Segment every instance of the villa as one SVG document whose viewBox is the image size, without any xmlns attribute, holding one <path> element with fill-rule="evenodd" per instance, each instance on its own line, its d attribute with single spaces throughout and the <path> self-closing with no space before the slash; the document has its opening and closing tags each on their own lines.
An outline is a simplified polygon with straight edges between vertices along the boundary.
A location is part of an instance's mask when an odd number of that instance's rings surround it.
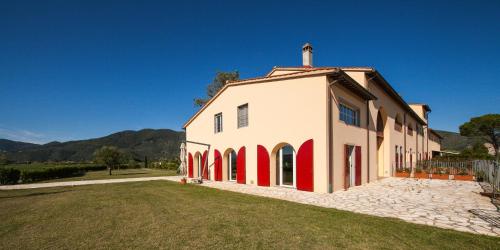
<svg viewBox="0 0 500 250">
<path fill-rule="evenodd" d="M 303 63 L 302 67 L 274 67 L 266 76 L 229 82 L 193 116 L 185 123 L 188 178 L 200 177 L 216 181 L 233 181 L 243 184 L 265 186 L 280 186 L 315 192 L 325 193 L 365 184 L 383 177 L 393 176 L 397 169 L 414 168 L 417 161 L 429 159 L 439 151 L 441 137 L 429 128 L 428 113 L 432 111 L 427 104 L 408 104 L 384 78 L 378 71 L 370 67 L 313 67 L 313 47 L 307 43 L 302 48 Z"/>
</svg>

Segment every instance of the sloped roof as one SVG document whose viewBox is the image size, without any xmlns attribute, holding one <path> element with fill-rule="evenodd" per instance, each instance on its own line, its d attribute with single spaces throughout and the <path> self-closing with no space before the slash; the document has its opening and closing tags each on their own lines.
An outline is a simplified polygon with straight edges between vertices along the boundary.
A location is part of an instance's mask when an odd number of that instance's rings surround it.
<svg viewBox="0 0 500 250">
<path fill-rule="evenodd" d="M 239 80 L 229 82 L 221 89 L 201 108 L 182 126 L 185 128 L 200 114 L 219 96 L 228 88 L 240 85 L 263 83 L 264 82 L 275 81 L 287 79 L 299 78 L 316 76 L 321 75 L 328 75 L 337 76 L 342 78 L 341 84 L 352 91 L 356 94 L 365 99 L 376 99 L 376 97 L 367 90 L 365 89 L 338 68 L 332 67 L 324 67 L 320 68 L 308 68 L 308 70 L 304 71 L 278 75 L 258 77 Z"/>
<path fill-rule="evenodd" d="M 221 89 L 182 126 L 185 128 L 202 112 L 222 93 L 228 88 L 231 87 L 240 85 L 251 84 L 287 79 L 307 77 L 330 74 L 331 75 L 335 75 L 345 80 L 340 82 L 342 85 L 361 97 L 369 100 L 378 99 L 372 93 L 347 75 L 344 71 L 361 71 L 365 72 L 387 93 L 394 99 L 412 116 L 419 122 L 422 124 L 426 124 L 414 110 L 409 105 L 380 74 L 380 73 L 371 67 L 357 67 L 353 66 L 343 67 L 275 67 L 265 76 L 238 80 L 229 82 Z M 277 71 L 294 71 L 290 73 L 276 75 L 271 75 Z"/>
</svg>

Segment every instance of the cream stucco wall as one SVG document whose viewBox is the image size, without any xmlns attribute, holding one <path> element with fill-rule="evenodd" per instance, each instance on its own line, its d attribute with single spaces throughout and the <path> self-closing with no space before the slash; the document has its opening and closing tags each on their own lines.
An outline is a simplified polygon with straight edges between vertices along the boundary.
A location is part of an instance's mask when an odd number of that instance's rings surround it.
<svg viewBox="0 0 500 250">
<path fill-rule="evenodd" d="M 424 159 L 425 152 L 440 149 L 439 144 L 427 139 L 429 132 L 425 124 L 421 124 L 425 134 L 418 134 L 417 121 L 402 105 L 391 97 L 377 84 L 366 77 L 365 71 L 350 70 L 346 73 L 378 98 L 367 102 L 348 90 L 336 84 L 330 87 L 325 75 L 279 79 L 265 79 L 261 81 L 229 86 L 186 126 L 186 140 L 211 144 L 208 161 L 209 166 L 214 162 L 214 149 L 219 150 L 223 156 L 223 180 L 228 180 L 226 154 L 232 149 L 237 152 L 242 146 L 246 147 L 246 184 L 257 185 L 257 145 L 263 145 L 270 155 L 271 177 L 271 185 L 275 185 L 275 162 L 274 154 L 280 145 L 287 143 L 293 146 L 296 152 L 305 140 L 314 139 L 314 192 L 329 192 L 329 177 L 333 178 L 333 191 L 344 189 L 344 145 L 361 146 L 362 154 L 362 184 L 384 177 L 392 176 L 395 170 L 396 146 L 403 148 L 404 163 L 409 163 L 411 153 L 412 165 L 415 166 L 419 152 Z M 339 103 L 344 103 L 360 111 L 360 127 L 349 125 L 339 120 Z M 249 127 L 237 128 L 237 107 L 248 103 Z M 383 143 L 378 147 L 377 130 L 377 115 L 380 110 L 384 120 Z M 214 134 L 214 115 L 219 113 L 223 114 L 223 132 Z M 205 146 L 187 143 L 187 152 L 194 156 L 198 152 L 203 153 Z M 399 114 L 403 126 L 401 131 L 395 130 L 395 119 Z M 331 131 L 329 131 L 328 117 L 329 117 L 328 103 L 331 103 Z M 410 123 L 413 128 L 413 136 L 407 133 Z M 194 159 L 195 178 L 198 175 L 196 169 L 198 159 Z M 329 135 L 332 135 L 331 156 L 329 145 Z M 210 170 L 210 178 L 214 179 L 213 166 Z M 333 172 L 329 173 L 329 163 L 331 159 Z M 416 107 L 415 112 L 424 111 Z"/>
<path fill-rule="evenodd" d="M 241 147 L 246 146 L 246 183 L 257 185 L 257 145 L 262 145 L 271 153 L 277 145 L 284 143 L 292 145 L 296 152 L 305 140 L 314 139 L 314 192 L 327 192 L 327 138 L 327 81 L 325 76 L 316 76 L 314 77 L 289 79 L 233 86 L 229 87 L 218 97 L 186 127 L 186 134 L 187 140 L 210 144 L 209 164 L 214 163 L 214 149 L 218 149 L 223 154 L 227 149 L 232 148 L 237 152 Z M 237 128 L 237 107 L 248 102 L 249 127 Z M 214 115 L 218 113 L 223 113 L 223 132 L 214 134 Z M 188 143 L 186 151 L 194 155 L 198 151 L 203 151 L 205 147 Z M 271 156 L 271 168 L 275 167 L 275 162 Z M 213 167 L 210 171 L 211 180 L 214 178 Z M 225 163 L 223 173 L 227 173 Z"/>
</svg>

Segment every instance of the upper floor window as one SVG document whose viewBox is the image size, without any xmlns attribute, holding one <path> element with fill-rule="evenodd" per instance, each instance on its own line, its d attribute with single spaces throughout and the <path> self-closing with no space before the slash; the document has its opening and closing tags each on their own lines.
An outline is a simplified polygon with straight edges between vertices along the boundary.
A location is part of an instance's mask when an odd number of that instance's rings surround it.
<svg viewBox="0 0 500 250">
<path fill-rule="evenodd" d="M 402 120 L 400 115 L 398 114 L 397 113 L 395 120 L 395 130 L 401 132 L 402 130 Z"/>
<path fill-rule="evenodd" d="M 360 126 L 359 110 L 355 109 L 354 109 L 343 104 L 340 104 L 339 107 L 339 114 L 340 118 L 338 118 L 346 123 L 346 124 L 351 125 Z"/>
<path fill-rule="evenodd" d="M 238 128 L 245 127 L 249 126 L 248 125 L 248 104 L 243 104 L 245 105 L 238 106 L 237 114 L 238 120 L 237 122 Z"/>
<path fill-rule="evenodd" d="M 222 113 L 219 113 L 214 116 L 214 131 L 215 133 L 219 133 L 222 132 L 223 129 L 222 124 Z"/>
<path fill-rule="evenodd" d="M 413 135 L 413 128 L 411 124 L 409 124 L 407 128 L 407 134 L 411 136 Z"/>
</svg>

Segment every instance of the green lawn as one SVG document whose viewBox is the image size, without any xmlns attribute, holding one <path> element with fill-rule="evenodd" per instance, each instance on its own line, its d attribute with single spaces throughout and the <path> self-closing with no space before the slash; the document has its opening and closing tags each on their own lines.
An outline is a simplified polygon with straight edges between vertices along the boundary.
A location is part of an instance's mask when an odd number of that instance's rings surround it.
<svg viewBox="0 0 500 250">
<path fill-rule="evenodd" d="M 380 249 L 499 249 L 500 238 L 470 234 L 407 223 L 400 220 L 375 217 L 336 210 L 229 192 L 192 185 L 186 185 L 165 181 L 142 182 L 28 190 L 0 191 L 0 249 L 69 249 L 78 248 L 82 249 L 107 248 L 115 249 L 134 248 L 149 249 L 156 248 L 216 248 L 245 249 L 249 248 L 310 249 L 352 248 L 357 249 L 375 248 Z"/>
<path fill-rule="evenodd" d="M 142 168 L 137 169 L 131 169 L 113 170 L 110 177 L 108 170 L 96 171 L 88 171 L 82 176 L 54 179 L 43 181 L 44 182 L 50 182 L 69 181 L 88 180 L 111 179 L 129 178 L 144 177 L 167 176 L 175 175 L 177 171 L 170 170 L 154 169 Z"/>
</svg>

